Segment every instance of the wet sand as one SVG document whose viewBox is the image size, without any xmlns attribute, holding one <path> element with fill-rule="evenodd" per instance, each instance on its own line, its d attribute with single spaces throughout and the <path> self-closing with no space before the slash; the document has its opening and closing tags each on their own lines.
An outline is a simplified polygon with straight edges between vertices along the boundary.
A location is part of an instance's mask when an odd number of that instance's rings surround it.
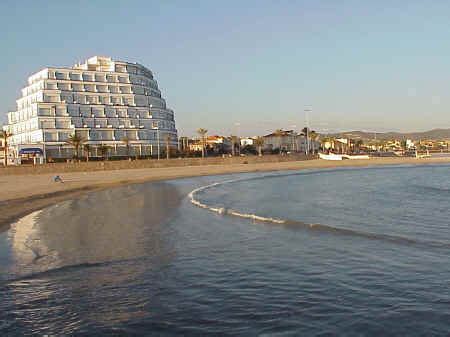
<svg viewBox="0 0 450 337">
<path fill-rule="evenodd" d="M 200 176 L 263 171 L 290 170 L 296 170 L 317 168 L 348 167 L 359 167 L 381 165 L 399 165 L 403 164 L 414 165 L 450 163 L 450 158 L 378 158 L 367 160 L 357 160 L 335 161 L 313 160 L 301 161 L 219 165 L 173 167 L 161 168 L 129 169 L 109 171 L 74 172 L 60 174 L 65 183 L 53 183 L 54 174 L 9 175 L 0 177 L 0 230 L 6 230 L 11 222 L 27 214 L 63 200 L 72 199 L 89 192 L 127 184 Z"/>
</svg>

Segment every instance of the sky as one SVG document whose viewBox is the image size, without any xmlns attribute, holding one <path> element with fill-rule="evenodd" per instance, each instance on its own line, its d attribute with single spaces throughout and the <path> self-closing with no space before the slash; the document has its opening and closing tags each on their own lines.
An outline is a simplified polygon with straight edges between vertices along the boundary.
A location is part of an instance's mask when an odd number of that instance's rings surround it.
<svg viewBox="0 0 450 337">
<path fill-rule="evenodd" d="M 450 2 L 446 1 L 282 1 L 199 1 L 118 1 L 114 0 L 68 1 L 21 1 L 1 0 L 0 5 L 0 75 L 0 115 L 3 122 L 7 111 L 15 110 L 15 102 L 28 76 L 47 66 L 70 66 L 96 54 L 142 64 L 152 70 L 169 107 L 175 111 L 176 125 L 180 135 L 192 136 L 199 127 L 208 129 L 210 134 L 236 134 L 240 136 L 262 134 L 279 128 L 300 130 L 307 124 L 313 129 L 323 132 L 342 130 L 394 131 L 415 131 L 450 127 L 450 99 L 448 93 L 450 86 L 450 20 Z"/>
</svg>

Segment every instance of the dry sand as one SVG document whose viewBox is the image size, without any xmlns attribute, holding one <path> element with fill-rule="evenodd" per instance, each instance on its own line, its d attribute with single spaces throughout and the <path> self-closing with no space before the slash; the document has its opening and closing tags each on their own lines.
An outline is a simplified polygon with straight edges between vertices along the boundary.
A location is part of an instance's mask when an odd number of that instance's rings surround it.
<svg viewBox="0 0 450 337">
<path fill-rule="evenodd" d="M 61 175 L 65 183 L 56 183 L 52 181 L 55 174 L 25 175 L 10 175 L 0 177 L 0 228 L 6 229 L 11 222 L 20 217 L 32 212 L 63 200 L 75 198 L 83 193 L 125 184 L 199 176 L 262 171 L 287 170 L 296 170 L 316 168 L 371 166 L 377 165 L 421 164 L 444 163 L 450 163 L 450 158 L 427 158 L 423 159 L 409 158 L 379 158 L 367 160 L 327 161 L 321 160 L 295 161 L 289 162 L 217 165 L 137 169 L 128 169 L 109 171 L 77 172 L 65 173 Z"/>
</svg>

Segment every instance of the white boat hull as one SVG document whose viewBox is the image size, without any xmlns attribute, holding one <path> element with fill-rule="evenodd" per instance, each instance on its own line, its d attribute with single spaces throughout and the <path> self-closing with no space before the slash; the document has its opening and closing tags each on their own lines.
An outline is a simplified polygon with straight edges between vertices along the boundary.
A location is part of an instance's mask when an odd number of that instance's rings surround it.
<svg viewBox="0 0 450 337">
<path fill-rule="evenodd" d="M 329 154 L 319 153 L 319 158 L 322 159 L 327 160 L 338 161 L 343 160 L 343 155 L 340 155 L 331 153 Z"/>
<path fill-rule="evenodd" d="M 331 153 L 329 154 L 319 153 L 319 157 L 320 159 L 337 161 L 346 159 L 355 160 L 360 160 L 369 159 L 371 158 L 367 155 L 355 155 L 339 154 L 335 154 Z"/>
<path fill-rule="evenodd" d="M 370 159 L 371 158 L 367 155 L 343 155 L 343 159 L 358 160 L 366 159 Z"/>
</svg>

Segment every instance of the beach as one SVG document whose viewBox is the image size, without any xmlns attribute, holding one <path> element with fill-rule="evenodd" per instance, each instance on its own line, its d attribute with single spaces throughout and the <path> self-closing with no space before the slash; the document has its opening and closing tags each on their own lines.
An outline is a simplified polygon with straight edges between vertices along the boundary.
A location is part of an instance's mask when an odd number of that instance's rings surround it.
<svg viewBox="0 0 450 337">
<path fill-rule="evenodd" d="M 122 185 L 140 183 L 150 181 L 157 181 L 199 176 L 266 171 L 314 169 L 338 167 L 359 167 L 381 165 L 417 165 L 450 163 L 450 158 L 375 158 L 368 160 L 327 161 L 316 159 L 312 160 L 273 162 L 194 166 L 164 167 L 152 168 L 73 172 L 62 173 L 63 184 L 52 181 L 56 173 L 7 175 L 0 176 L 0 228 L 4 230 L 14 220 L 32 212 L 64 200 L 71 199 L 90 192 Z"/>
</svg>

